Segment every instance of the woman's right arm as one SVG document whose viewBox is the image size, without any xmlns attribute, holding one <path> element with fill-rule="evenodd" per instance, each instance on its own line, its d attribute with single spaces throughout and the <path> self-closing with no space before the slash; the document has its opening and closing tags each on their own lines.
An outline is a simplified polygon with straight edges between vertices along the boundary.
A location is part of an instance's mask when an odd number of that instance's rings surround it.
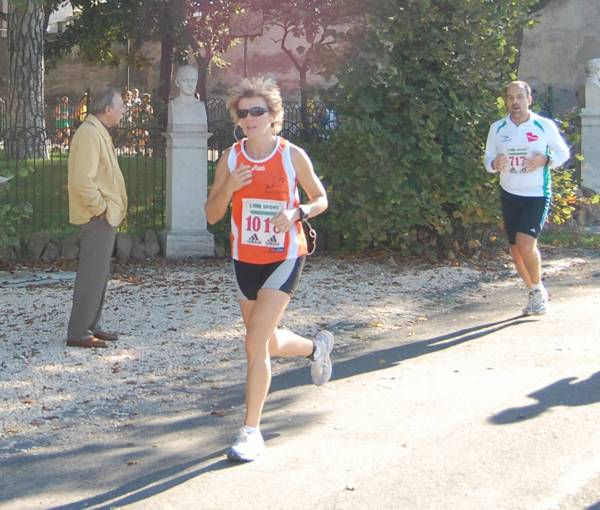
<svg viewBox="0 0 600 510">
<path fill-rule="evenodd" d="M 241 165 L 234 171 L 229 173 L 227 162 L 230 149 L 226 149 L 218 161 L 214 179 L 205 205 L 205 209 L 207 220 L 209 224 L 214 224 L 223 218 L 226 212 L 233 193 L 251 182 L 251 174 L 250 167 L 246 165 Z"/>
</svg>

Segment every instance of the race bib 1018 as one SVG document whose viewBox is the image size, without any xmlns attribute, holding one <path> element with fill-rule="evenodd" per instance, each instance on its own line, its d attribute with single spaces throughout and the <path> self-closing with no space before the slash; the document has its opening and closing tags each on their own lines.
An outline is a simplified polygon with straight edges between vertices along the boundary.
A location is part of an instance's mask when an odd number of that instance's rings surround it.
<svg viewBox="0 0 600 510">
<path fill-rule="evenodd" d="M 272 219 L 281 211 L 285 208 L 285 201 L 262 199 L 244 198 L 242 201 L 242 223 L 241 227 L 242 233 L 241 243 L 243 244 L 273 248 L 283 248 L 285 240 L 285 233 L 281 232 L 273 226 Z"/>
</svg>

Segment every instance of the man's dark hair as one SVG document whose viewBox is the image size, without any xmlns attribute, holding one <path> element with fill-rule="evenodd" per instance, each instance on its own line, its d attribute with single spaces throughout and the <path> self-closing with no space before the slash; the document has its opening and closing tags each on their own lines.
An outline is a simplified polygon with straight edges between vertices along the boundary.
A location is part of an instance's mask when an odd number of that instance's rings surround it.
<svg viewBox="0 0 600 510">
<path fill-rule="evenodd" d="M 528 83 L 525 82 L 520 80 L 516 80 L 509 83 L 505 86 L 504 91 L 504 96 L 506 97 L 507 92 L 510 87 L 514 85 L 516 85 L 520 86 L 525 89 L 526 93 L 527 93 L 527 97 L 531 97 L 532 96 L 532 92 L 531 88 Z"/>
<path fill-rule="evenodd" d="M 114 106 L 115 95 L 119 93 L 114 87 L 110 86 L 104 86 L 99 89 L 93 94 L 92 94 L 89 106 L 89 113 L 94 114 L 101 114 L 105 112 L 106 107 Z"/>
</svg>

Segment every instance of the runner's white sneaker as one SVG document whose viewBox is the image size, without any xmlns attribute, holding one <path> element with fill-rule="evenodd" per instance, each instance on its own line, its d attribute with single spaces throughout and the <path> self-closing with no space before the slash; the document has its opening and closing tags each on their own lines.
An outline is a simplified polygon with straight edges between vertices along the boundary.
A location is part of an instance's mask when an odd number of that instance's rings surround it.
<svg viewBox="0 0 600 510">
<path fill-rule="evenodd" d="M 250 462 L 255 460 L 265 451 L 265 445 L 260 429 L 244 426 L 239 429 L 238 435 L 233 445 L 229 450 L 227 454 L 227 458 L 232 461 L 243 462 Z"/>
<path fill-rule="evenodd" d="M 530 290 L 530 297 L 529 302 L 531 303 L 530 314 L 533 315 L 541 315 L 545 314 L 548 310 L 549 305 L 548 302 L 548 296 L 547 292 L 545 288 Z"/>
<path fill-rule="evenodd" d="M 322 330 L 316 335 L 314 340 L 315 348 L 314 359 L 311 365 L 311 374 L 312 380 L 315 385 L 323 385 L 329 381 L 331 377 L 332 371 L 331 353 L 334 345 L 334 338 L 333 334 L 326 330 Z"/>
<path fill-rule="evenodd" d="M 528 300 L 526 306 L 522 309 L 522 313 L 524 316 L 528 316 L 532 314 L 533 295 L 533 291 L 529 291 L 528 294 Z"/>
</svg>

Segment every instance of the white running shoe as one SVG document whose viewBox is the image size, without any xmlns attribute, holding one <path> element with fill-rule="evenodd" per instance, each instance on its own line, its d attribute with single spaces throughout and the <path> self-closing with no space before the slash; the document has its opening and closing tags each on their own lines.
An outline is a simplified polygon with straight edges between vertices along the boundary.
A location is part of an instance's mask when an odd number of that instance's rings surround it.
<svg viewBox="0 0 600 510">
<path fill-rule="evenodd" d="M 255 460 L 265 451 L 265 445 L 260 429 L 244 426 L 239 429 L 238 435 L 233 445 L 229 450 L 227 454 L 227 458 L 232 461 L 243 462 L 250 462 Z"/>
<path fill-rule="evenodd" d="M 529 291 L 528 294 L 528 300 L 526 306 L 522 309 L 522 313 L 524 316 L 528 316 L 532 314 L 533 295 L 533 291 Z"/>
<path fill-rule="evenodd" d="M 331 377 L 332 371 L 331 353 L 334 345 L 334 338 L 333 334 L 326 330 L 322 330 L 316 335 L 314 340 L 315 348 L 314 359 L 311 365 L 311 374 L 312 380 L 315 385 L 323 385 L 329 381 Z"/>
<path fill-rule="evenodd" d="M 545 314 L 548 310 L 549 305 L 548 302 L 548 295 L 546 289 L 542 287 L 541 289 L 535 289 L 529 292 L 529 300 L 528 307 L 530 304 L 529 314 L 534 315 L 541 315 Z"/>
</svg>

